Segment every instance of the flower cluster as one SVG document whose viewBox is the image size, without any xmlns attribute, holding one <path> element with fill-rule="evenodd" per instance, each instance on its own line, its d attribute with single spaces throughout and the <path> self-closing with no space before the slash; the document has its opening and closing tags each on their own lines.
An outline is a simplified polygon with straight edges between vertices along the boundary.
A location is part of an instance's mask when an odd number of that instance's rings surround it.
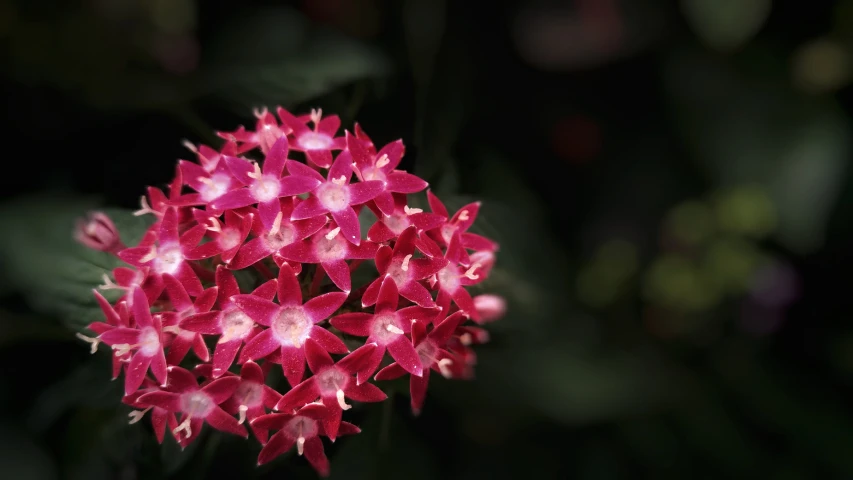
<svg viewBox="0 0 853 480">
<path fill-rule="evenodd" d="M 430 212 L 408 206 L 407 195 L 427 190 L 427 182 L 397 168 L 405 151 L 401 140 L 378 149 L 359 127 L 339 135 L 340 119 L 317 111 L 298 117 L 279 107 L 277 117 L 267 111 L 257 112 L 257 129 L 218 133 L 225 141 L 220 150 L 186 144 L 197 155 L 197 162 L 181 160 L 167 193 L 150 186 L 137 214 L 157 217 L 137 246 L 125 247 L 110 219 L 98 213 L 79 223 L 75 237 L 88 247 L 113 253 L 129 266 L 116 268 L 99 289 L 120 289 L 121 297 L 113 303 L 94 290 L 105 318 L 88 326 L 95 336 L 78 335 L 92 344 L 93 354 L 101 342 L 112 349 L 113 378 L 124 377 L 125 403 L 133 407 L 131 424 L 148 414 L 160 443 L 168 430 L 182 447 L 196 439 L 205 423 L 215 429 L 247 437 L 250 432 L 264 445 L 257 462 L 263 464 L 295 446 L 322 476 L 330 470 L 320 437 L 334 438 L 361 431 L 341 418 L 352 402 L 379 402 L 387 396 L 375 383 L 409 375 L 412 410 L 417 414 L 423 406 L 431 370 L 447 378 L 471 378 L 476 358 L 471 346 L 488 340 L 487 332 L 478 325 L 500 318 L 506 306 L 502 298 L 492 295 L 471 296 L 466 287 L 484 281 L 494 263 L 497 244 L 469 231 L 477 216 L 480 203 L 467 204 L 452 216 L 436 196 L 427 191 Z M 265 382 L 272 368 L 281 368 L 290 389 L 281 393 Z M 361 267 L 374 278 L 354 289 L 352 273 Z M 360 223 L 360 217 L 375 219 L 368 228 Z"/>
</svg>

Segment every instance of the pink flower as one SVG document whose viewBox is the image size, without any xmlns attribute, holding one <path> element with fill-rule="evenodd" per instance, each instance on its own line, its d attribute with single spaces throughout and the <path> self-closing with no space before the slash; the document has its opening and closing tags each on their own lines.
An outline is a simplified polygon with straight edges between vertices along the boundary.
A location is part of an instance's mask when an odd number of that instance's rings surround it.
<svg viewBox="0 0 853 480">
<path fill-rule="evenodd" d="M 343 138 L 335 136 L 341 124 L 340 119 L 337 115 L 328 116 L 322 119 L 322 110 L 312 110 L 311 115 L 307 120 L 314 124 L 314 129 L 308 128 L 306 119 L 299 119 L 283 108 L 278 107 L 277 112 L 283 123 L 291 129 L 294 140 L 293 149 L 305 152 L 307 159 L 312 163 L 322 168 L 328 168 L 332 163 L 332 150 L 341 150 L 346 145 Z"/>
<path fill-rule="evenodd" d="M 102 212 L 89 212 L 86 218 L 77 221 L 74 232 L 74 238 L 80 243 L 89 248 L 99 251 L 116 254 L 120 250 L 126 248 L 113 222 L 107 215 Z"/>
<path fill-rule="evenodd" d="M 289 173 L 305 178 L 312 178 L 318 182 L 318 186 L 312 190 L 312 196 L 297 205 L 292 214 L 291 218 L 297 220 L 330 214 L 340 229 L 340 233 L 349 241 L 357 246 L 361 241 L 361 235 L 358 216 L 352 206 L 363 204 L 375 197 L 384 189 L 382 181 L 367 181 L 351 184 L 352 170 L 352 156 L 345 150 L 340 153 L 331 166 L 326 180 L 318 172 L 303 164 L 292 162 L 287 165 Z"/>
<path fill-rule="evenodd" d="M 362 384 L 376 371 L 387 349 L 393 359 L 408 372 L 417 376 L 422 376 L 422 365 L 410 339 L 405 335 L 411 331 L 411 326 L 413 322 L 429 323 L 436 315 L 438 310 L 414 306 L 397 310 L 399 296 L 396 285 L 390 277 L 386 276 L 381 285 L 373 314 L 360 312 L 342 314 L 331 319 L 330 324 L 345 333 L 361 337 L 367 337 L 366 344 L 373 343 L 377 345 L 370 356 L 364 368 L 358 371 L 358 384 Z"/>
<path fill-rule="evenodd" d="M 262 465 L 271 461 L 296 446 L 298 455 L 305 457 L 320 476 L 327 477 L 331 471 L 328 459 L 325 454 L 321 437 L 326 435 L 322 421 L 327 414 L 323 405 L 318 403 L 311 403 L 292 413 L 275 413 L 262 416 L 251 422 L 255 428 L 278 430 L 264 446 L 258 457 L 258 465 Z M 347 422 L 341 422 L 338 432 L 340 436 L 361 433 L 359 428 Z"/>
<path fill-rule="evenodd" d="M 442 245 L 448 245 L 455 231 L 461 234 L 462 246 L 468 249 L 497 251 L 498 248 L 496 243 L 484 237 L 467 231 L 473 224 L 478 214 L 481 203 L 477 202 L 471 203 L 464 206 L 450 218 L 447 208 L 444 205 L 431 191 L 427 191 L 427 196 L 430 207 L 434 213 L 450 219 L 444 225 L 434 232 L 433 238 Z"/>
<path fill-rule="evenodd" d="M 167 426 L 171 429 L 177 428 L 177 422 L 173 413 L 158 407 L 139 402 L 139 398 L 148 393 L 160 391 L 160 388 L 151 380 L 146 378 L 143 383 L 143 388 L 123 397 L 122 402 L 128 405 L 138 409 L 131 412 L 128 416 L 130 417 L 129 424 L 134 424 L 140 421 L 146 413 L 151 412 L 150 417 L 152 426 L 156 436 L 158 443 L 162 443 L 164 439 Z"/>
<path fill-rule="evenodd" d="M 238 421 L 223 410 L 220 405 L 230 398 L 240 383 L 240 377 L 233 376 L 223 377 L 212 381 L 200 388 L 194 374 L 180 367 L 169 367 L 170 381 L 164 390 L 147 393 L 139 397 L 138 403 L 162 409 L 169 412 L 178 412 L 182 414 L 180 423 L 171 431 L 182 448 L 193 441 L 199 434 L 205 422 L 215 429 L 240 436 L 248 437 L 246 430 Z"/>
<path fill-rule="evenodd" d="M 498 320 L 504 316 L 507 308 L 505 299 L 500 296 L 492 294 L 483 294 L 473 297 L 474 306 L 479 316 L 479 323 L 484 324 Z"/>
<path fill-rule="evenodd" d="M 410 391 L 412 412 L 416 415 L 420 413 L 424 403 L 430 375 L 430 369 L 437 371 L 447 378 L 454 377 L 451 368 L 455 361 L 455 356 L 446 349 L 446 345 L 459 323 L 466 318 L 463 312 L 456 312 L 439 323 L 427 334 L 425 324 L 415 322 L 412 326 L 412 339 L 420 360 L 423 371 L 423 376 L 410 375 Z M 406 374 L 407 370 L 398 363 L 393 363 L 378 372 L 375 377 L 377 381 L 394 379 Z"/>
<path fill-rule="evenodd" d="M 287 412 L 294 411 L 318 399 L 329 411 L 322 421 L 326 435 L 333 440 L 337 437 L 343 411 L 353 407 L 345 402 L 347 398 L 362 402 L 377 402 L 385 400 L 387 396 L 373 384 L 368 383 L 358 384 L 352 375 L 364 368 L 373 351 L 377 348 L 375 344 L 368 343 L 357 349 L 336 363 L 322 347 L 310 338 L 306 343 L 305 350 L 309 366 L 314 375 L 294 387 L 280 399 L 274 409 Z"/>
<path fill-rule="evenodd" d="M 424 212 L 420 209 L 410 208 L 406 203 L 406 195 L 394 194 L 394 210 L 386 214 L 373 206 L 369 205 L 379 220 L 370 227 L 367 236 L 368 241 L 385 242 L 396 238 L 408 227 L 414 225 L 419 233 L 441 227 L 445 222 L 445 218 L 432 213 Z"/>
<path fill-rule="evenodd" d="M 286 129 L 282 129 L 275 117 L 265 107 L 261 110 L 255 110 L 254 114 L 257 119 L 256 128 L 254 132 L 246 130 L 242 125 L 234 132 L 217 132 L 217 135 L 224 139 L 239 145 L 236 149 L 236 154 L 241 154 L 260 146 L 261 151 L 265 154 L 269 152 L 276 141 L 287 133 Z"/>
<path fill-rule="evenodd" d="M 258 428 L 251 424 L 253 420 L 265 414 L 267 409 L 273 409 L 280 399 L 281 395 L 265 383 L 265 376 L 260 366 L 256 363 L 250 361 L 243 364 L 239 378 L 240 382 L 231 397 L 222 404 L 222 408 L 227 412 L 233 415 L 238 415 L 238 424 L 244 424 L 248 419 L 250 428 L 261 443 L 266 443 L 268 436 L 267 429 Z"/>
<path fill-rule="evenodd" d="M 191 348 L 201 361 L 205 362 L 209 361 L 209 351 L 200 333 L 180 328 L 180 324 L 183 319 L 191 315 L 209 311 L 212 307 L 216 299 L 218 291 L 215 287 L 206 290 L 193 302 L 183 286 L 171 275 L 164 275 L 165 288 L 175 312 L 162 312 L 163 331 L 174 336 L 165 340 L 168 347 L 167 363 L 173 365 L 179 365 Z"/>
<path fill-rule="evenodd" d="M 224 226 L 219 220 L 218 215 L 211 216 L 203 211 L 199 210 L 193 210 L 194 215 L 198 224 L 206 225 L 207 235 L 211 236 L 211 241 L 197 246 L 189 250 L 186 254 L 188 260 L 199 260 L 213 257 L 219 255 L 224 264 L 230 263 L 242 246 L 252 227 L 254 215 L 250 213 L 242 217 L 231 210 L 225 212 L 225 221 Z"/>
<path fill-rule="evenodd" d="M 268 328 L 250 340 L 241 353 L 241 362 L 263 358 L 277 351 L 281 357 L 274 360 L 282 364 L 285 376 L 291 385 L 296 385 L 303 379 L 305 368 L 305 359 L 304 346 L 307 339 L 312 338 L 328 351 L 334 353 L 347 353 L 348 349 L 338 337 L 316 324 L 326 319 L 343 304 L 347 295 L 341 292 L 327 293 L 316 297 L 303 304 L 300 285 L 293 270 L 285 263 L 280 270 L 278 278 L 278 304 L 255 295 L 235 295 L 232 299 L 239 309 L 259 324 Z"/>
</svg>

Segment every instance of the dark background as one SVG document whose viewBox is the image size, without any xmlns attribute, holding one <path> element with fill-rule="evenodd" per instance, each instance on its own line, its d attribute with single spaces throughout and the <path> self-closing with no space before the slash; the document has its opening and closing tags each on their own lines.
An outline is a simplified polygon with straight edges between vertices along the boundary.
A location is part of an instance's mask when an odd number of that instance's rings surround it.
<svg viewBox="0 0 853 480">
<path fill-rule="evenodd" d="M 0 209 L 0 475 L 4 478 L 279 478 L 283 475 L 315 476 L 304 460 L 289 456 L 256 469 L 257 444 L 209 432 L 182 454 L 170 438 L 159 447 L 146 420 L 130 427 L 104 351 L 92 357 L 72 333 L 97 317 L 90 294 L 104 270 L 69 239 L 74 219 L 93 206 L 134 209 L 146 185 L 166 186 L 178 158 L 192 158 L 180 140 L 219 145 L 213 131 L 253 125 L 252 108 L 282 105 L 300 113 L 316 107 L 340 115 L 349 130 L 356 119 L 378 145 L 402 137 L 408 150 L 403 166 L 421 175 L 455 208 L 471 197 L 485 201 L 478 227 L 501 242 L 498 264 L 484 289 L 507 297 L 509 314 L 489 327 L 493 340 L 479 349 L 476 381 L 432 381 L 425 411 L 414 419 L 404 392 L 389 402 L 355 408 L 349 417 L 364 433 L 327 446 L 334 478 L 767 478 L 772 479 L 853 478 L 853 416 L 850 411 L 853 346 L 849 273 L 851 265 L 851 89 L 853 1 L 740 0 L 605 0 L 468 2 L 433 0 L 199 1 L 193 0 L 0 0 L 1 85 L 6 107 L 0 128 L 7 148 L 0 188 L 9 197 Z"/>
</svg>

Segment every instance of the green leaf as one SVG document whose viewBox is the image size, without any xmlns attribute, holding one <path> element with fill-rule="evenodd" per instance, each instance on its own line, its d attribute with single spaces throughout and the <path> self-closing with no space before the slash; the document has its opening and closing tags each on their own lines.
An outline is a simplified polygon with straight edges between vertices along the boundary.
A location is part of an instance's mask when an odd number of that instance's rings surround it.
<svg viewBox="0 0 853 480">
<path fill-rule="evenodd" d="M 294 9 L 280 7 L 254 10 L 252 14 L 237 18 L 219 29 L 214 42 L 208 49 L 210 61 L 201 81 L 203 90 L 226 100 L 243 114 L 249 107 L 282 105 L 290 106 L 310 100 L 343 86 L 362 80 L 382 78 L 390 73 L 390 63 L 383 54 L 371 46 L 327 28 L 310 24 L 308 20 Z"/>
<path fill-rule="evenodd" d="M 681 0 L 682 12 L 690 25 L 698 36 L 709 46 L 715 49 L 726 51 L 734 49 L 749 41 L 760 29 L 770 13 L 772 5 L 772 0 Z"/>
<path fill-rule="evenodd" d="M 15 200 L 0 206 L 0 221 L 4 226 L 4 234 L 0 239 L 0 275 L 11 289 L 24 295 L 31 307 L 38 312 L 56 317 L 72 330 L 80 330 L 90 323 L 103 318 L 91 291 L 103 282 L 102 275 L 123 264 L 111 254 L 91 250 L 77 243 L 72 237 L 75 221 L 97 206 L 91 199 L 44 194 Z M 151 217 L 135 217 L 130 211 L 109 208 L 101 210 L 112 218 L 125 244 L 135 246 L 151 223 Z M 113 298 L 118 292 L 105 292 L 107 298 Z"/>
</svg>

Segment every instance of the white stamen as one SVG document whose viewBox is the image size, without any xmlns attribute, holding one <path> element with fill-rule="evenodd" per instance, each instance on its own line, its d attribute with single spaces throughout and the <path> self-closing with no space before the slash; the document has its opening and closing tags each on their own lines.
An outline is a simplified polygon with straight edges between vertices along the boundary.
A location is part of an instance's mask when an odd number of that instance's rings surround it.
<svg viewBox="0 0 853 480">
<path fill-rule="evenodd" d="M 392 333 L 399 334 L 404 334 L 404 331 L 395 325 L 389 324 L 387 325 L 386 326 L 386 330 Z"/>
<path fill-rule="evenodd" d="M 270 231 L 270 235 L 274 235 L 278 233 L 280 231 L 281 225 L 283 218 L 283 212 L 280 211 L 276 216 Z"/>
<path fill-rule="evenodd" d="M 325 235 L 326 240 L 331 240 L 335 238 L 339 233 L 341 229 L 339 228 L 341 227 L 336 227 L 336 228 L 332 230 Z"/>
<path fill-rule="evenodd" d="M 147 254 L 138 261 L 141 263 L 145 263 L 149 262 L 153 260 L 157 257 L 157 251 L 155 246 L 151 246 L 151 249 L 148 254 Z"/>
<path fill-rule="evenodd" d="M 474 273 L 477 269 L 481 266 L 480 263 L 475 263 L 462 275 L 472 280 L 476 280 L 481 277 L 479 275 Z"/>
<path fill-rule="evenodd" d="M 337 185 L 344 185 L 346 182 L 346 177 L 345 175 L 341 175 L 340 177 L 332 179 L 331 182 Z"/>
<path fill-rule="evenodd" d="M 417 208 L 411 208 L 408 205 L 404 206 L 404 211 L 406 215 L 411 215 L 424 212 L 423 211 L 423 209 Z"/>
<path fill-rule="evenodd" d="M 338 389 L 336 393 L 336 397 L 339 405 L 342 410 L 347 410 L 351 408 L 352 408 L 352 406 L 346 403 L 345 400 L 345 394 L 343 390 L 339 389 Z"/>
<path fill-rule="evenodd" d="M 129 424 L 134 424 L 140 421 L 147 412 L 154 407 L 149 407 L 143 410 L 135 410 L 129 413 L 127 417 L 130 417 Z"/>
<path fill-rule="evenodd" d="M 316 109 L 312 109 L 310 114 L 311 120 L 314 124 L 315 126 L 315 130 L 319 125 L 319 124 L 322 118 L 322 110 L 323 109 L 320 108 Z"/>
<path fill-rule="evenodd" d="M 466 221 L 470 219 L 469 214 L 467 210 L 463 210 L 459 213 L 458 220 L 461 221 Z"/>
<path fill-rule="evenodd" d="M 390 163 L 390 159 L 388 158 L 387 154 L 383 154 L 376 160 L 376 164 L 374 165 L 378 168 L 382 168 Z"/>
<path fill-rule="evenodd" d="M 180 143 L 186 148 L 192 152 L 197 155 L 199 154 L 197 147 L 186 139 L 185 139 Z"/>
<path fill-rule="evenodd" d="M 246 419 L 246 415 L 248 408 L 248 406 L 244 405 L 240 405 L 238 408 L 238 424 L 242 424 L 244 423 Z"/>
<path fill-rule="evenodd" d="M 100 340 L 96 338 L 86 336 L 80 333 L 75 333 L 76 337 L 86 342 L 91 344 L 90 353 L 93 354 L 97 351 Z"/>
<path fill-rule="evenodd" d="M 248 175 L 249 177 L 257 180 L 261 178 L 262 176 L 262 172 L 261 168 L 257 162 L 253 161 L 251 161 L 251 163 L 253 167 L 253 172 L 249 173 Z"/>
<path fill-rule="evenodd" d="M 215 182 L 210 178 L 206 177 L 197 177 L 197 181 L 204 184 L 209 187 L 211 187 L 215 186 Z"/>
<path fill-rule="evenodd" d="M 150 206 L 146 197 L 143 195 L 140 199 L 140 203 L 141 207 L 139 210 L 133 212 L 133 216 L 141 216 L 147 214 L 154 214 L 155 216 L 159 216 L 158 212 L 154 211 Z"/>
<path fill-rule="evenodd" d="M 189 438 L 192 434 L 190 422 L 192 417 L 188 416 L 172 431 L 175 436 L 178 436 L 179 432 L 185 431 L 185 438 Z"/>
<path fill-rule="evenodd" d="M 438 362 L 438 366 L 441 374 L 446 378 L 452 378 L 452 373 L 448 367 L 453 364 L 452 359 L 444 358 Z"/>
<path fill-rule="evenodd" d="M 117 344 L 112 346 L 114 351 L 117 356 L 123 356 L 129 353 L 133 348 L 138 345 L 124 344 Z"/>
<path fill-rule="evenodd" d="M 268 112 L 268 110 L 266 107 L 262 107 L 262 109 L 258 109 L 256 106 L 254 109 L 253 107 L 253 113 L 256 118 L 260 119 L 265 116 Z"/>
<path fill-rule="evenodd" d="M 409 262 L 413 256 L 414 255 L 410 254 L 405 256 L 402 262 L 401 266 L 401 270 L 405 272 L 406 271 L 408 271 L 409 266 Z"/>
<path fill-rule="evenodd" d="M 221 224 L 218 219 L 219 218 L 213 217 L 209 217 L 208 222 L 209 220 L 210 224 L 208 227 L 207 225 L 207 230 L 215 232 L 220 232 L 222 231 Z"/>
<path fill-rule="evenodd" d="M 170 333 L 179 334 L 181 333 L 181 329 L 179 326 L 175 325 L 170 325 L 172 326 L 167 326 L 162 328 L 162 331 Z"/>
<path fill-rule="evenodd" d="M 297 440 L 297 449 L 298 455 L 302 456 L 304 452 L 304 445 L 306 440 L 305 437 L 304 437 L 300 435 Z"/>
<path fill-rule="evenodd" d="M 299 337 L 300 333 L 300 327 L 295 324 L 290 327 L 290 331 L 291 341 L 293 345 L 297 348 L 301 347 L 301 342 Z"/>
</svg>

